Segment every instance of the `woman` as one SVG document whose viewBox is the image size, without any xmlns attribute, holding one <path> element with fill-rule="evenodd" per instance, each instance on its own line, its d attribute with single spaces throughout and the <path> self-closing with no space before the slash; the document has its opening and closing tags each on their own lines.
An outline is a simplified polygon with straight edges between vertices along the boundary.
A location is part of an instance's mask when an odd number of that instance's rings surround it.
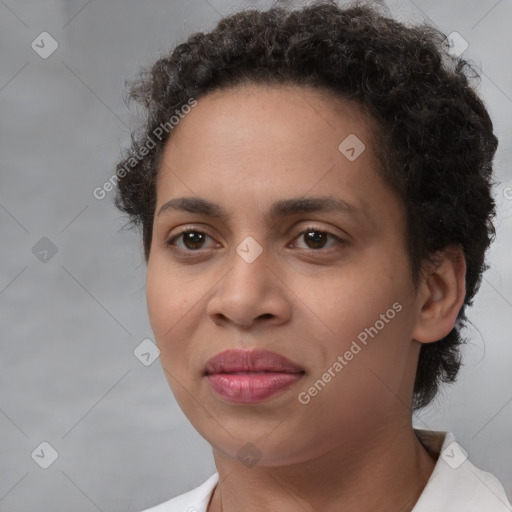
<svg viewBox="0 0 512 512">
<path fill-rule="evenodd" d="M 432 27 L 407 27 L 369 6 L 338 7 L 332 0 L 296 10 L 243 11 L 223 19 L 210 33 L 196 33 L 140 76 L 130 94 L 148 110 L 145 131 L 134 135 L 131 151 L 117 166 L 118 184 L 117 206 L 141 226 L 147 267 L 147 296 L 149 316 L 168 383 L 189 421 L 211 445 L 218 472 L 194 490 L 150 509 L 154 512 L 187 511 L 436 511 L 511 511 L 503 486 L 494 476 L 475 467 L 452 433 L 413 429 L 412 413 L 433 401 L 441 382 L 454 382 L 459 368 L 464 312 L 479 287 L 485 254 L 493 234 L 492 161 L 497 145 L 490 117 L 467 78 L 472 70 L 464 60 L 450 56 L 444 36 Z"/>
</svg>

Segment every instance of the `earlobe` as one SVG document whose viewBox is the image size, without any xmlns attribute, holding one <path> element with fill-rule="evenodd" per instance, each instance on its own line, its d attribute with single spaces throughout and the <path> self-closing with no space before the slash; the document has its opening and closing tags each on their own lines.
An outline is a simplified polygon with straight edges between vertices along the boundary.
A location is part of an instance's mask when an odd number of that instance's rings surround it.
<svg viewBox="0 0 512 512">
<path fill-rule="evenodd" d="M 429 343 L 441 340 L 453 329 L 456 319 L 465 297 L 465 284 L 466 264 L 462 248 L 458 246 L 451 246 L 439 252 L 435 264 L 428 266 L 428 269 L 424 272 L 417 296 L 418 300 L 418 307 L 416 323 L 413 333 L 413 339 L 421 343 Z"/>
</svg>

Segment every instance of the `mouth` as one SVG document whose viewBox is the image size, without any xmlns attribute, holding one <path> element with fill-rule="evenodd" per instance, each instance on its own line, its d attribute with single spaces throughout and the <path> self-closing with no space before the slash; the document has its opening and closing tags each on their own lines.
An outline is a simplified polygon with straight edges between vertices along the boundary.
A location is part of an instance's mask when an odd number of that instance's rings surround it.
<svg viewBox="0 0 512 512">
<path fill-rule="evenodd" d="M 245 350 L 237 349 L 230 349 L 222 352 L 213 357 L 206 363 L 205 370 L 205 375 L 224 373 L 264 373 L 268 372 L 279 373 L 298 373 L 305 370 L 296 363 L 285 357 L 277 353 L 262 349 Z"/>
<path fill-rule="evenodd" d="M 250 351 L 230 349 L 218 354 L 208 361 L 205 367 L 204 375 L 207 379 L 212 390 L 220 397 L 230 402 L 247 404 L 262 402 L 277 394 L 286 390 L 299 381 L 305 373 L 304 369 L 292 361 L 279 354 L 262 349 L 254 349 Z"/>
</svg>

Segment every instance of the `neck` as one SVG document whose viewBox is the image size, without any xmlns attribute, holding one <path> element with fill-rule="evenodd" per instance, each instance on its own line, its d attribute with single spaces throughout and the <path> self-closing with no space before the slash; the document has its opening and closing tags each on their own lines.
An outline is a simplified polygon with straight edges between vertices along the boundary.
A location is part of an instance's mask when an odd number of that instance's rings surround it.
<svg viewBox="0 0 512 512">
<path fill-rule="evenodd" d="M 208 512 L 231 512 L 243 510 L 247 512 L 290 512 L 303 511 L 346 512 L 394 511 L 409 512 L 413 509 L 435 466 L 435 460 L 426 450 L 417 438 L 410 424 L 400 429 L 382 427 L 372 434 L 368 442 L 368 436 L 361 435 L 349 442 L 345 441 L 328 452 L 314 459 L 289 465 L 277 466 L 260 466 L 246 467 L 239 460 L 226 457 L 214 449 L 215 462 L 219 475 L 219 480 L 208 506 Z"/>
</svg>

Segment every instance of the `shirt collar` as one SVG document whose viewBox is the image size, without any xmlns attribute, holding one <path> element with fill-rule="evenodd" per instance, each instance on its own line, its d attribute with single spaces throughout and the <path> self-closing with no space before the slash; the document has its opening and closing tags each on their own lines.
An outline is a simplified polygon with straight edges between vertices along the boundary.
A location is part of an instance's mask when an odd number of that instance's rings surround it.
<svg viewBox="0 0 512 512">
<path fill-rule="evenodd" d="M 476 468 L 468 459 L 467 452 L 455 439 L 453 432 L 414 429 L 415 434 L 423 445 L 436 460 L 436 465 L 412 512 L 437 512 L 441 511 L 452 512 L 511 512 L 512 508 L 505 493 L 503 486 L 495 476 L 488 472 Z M 199 512 L 206 512 L 213 491 L 219 479 L 219 474 L 215 473 L 201 485 L 192 491 L 181 496 L 176 499 L 183 499 L 184 510 L 192 510 Z"/>
<path fill-rule="evenodd" d="M 415 433 L 422 444 L 434 457 L 437 461 L 432 473 L 412 512 L 433 512 L 439 510 L 473 512 L 510 512 L 512 509 L 502 485 L 496 477 L 490 473 L 476 468 L 469 460 L 467 451 L 460 444 L 456 442 L 454 434 L 450 432 L 414 429 Z"/>
</svg>

